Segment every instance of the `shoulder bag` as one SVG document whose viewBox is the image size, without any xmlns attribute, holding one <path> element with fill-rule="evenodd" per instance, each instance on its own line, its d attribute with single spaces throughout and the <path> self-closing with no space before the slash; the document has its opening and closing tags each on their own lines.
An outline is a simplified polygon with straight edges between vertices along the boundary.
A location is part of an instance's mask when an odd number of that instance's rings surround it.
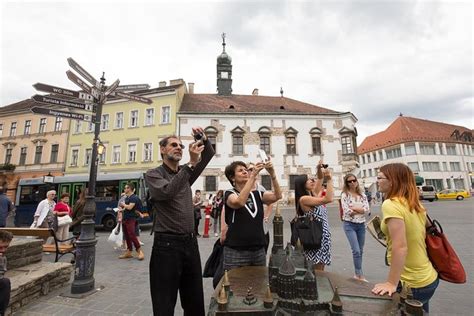
<svg viewBox="0 0 474 316">
<path fill-rule="evenodd" d="M 427 220 L 429 225 L 426 229 L 426 238 L 425 238 L 428 256 L 434 267 L 437 271 L 440 279 L 453 283 L 466 283 L 466 274 L 462 264 L 454 249 L 450 244 L 440 224 L 437 220 L 431 220 L 427 213 Z"/>
<path fill-rule="evenodd" d="M 291 228 L 291 245 L 296 246 L 298 238 L 303 246 L 304 250 L 316 250 L 320 249 L 321 245 L 322 237 L 322 222 L 313 216 L 306 216 L 297 214 L 297 216 L 290 222 Z"/>
</svg>

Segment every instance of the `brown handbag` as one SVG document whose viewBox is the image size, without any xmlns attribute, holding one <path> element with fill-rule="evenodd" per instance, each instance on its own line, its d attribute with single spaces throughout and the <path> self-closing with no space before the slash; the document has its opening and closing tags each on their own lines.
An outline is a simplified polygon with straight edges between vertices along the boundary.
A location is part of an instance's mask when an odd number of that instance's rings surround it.
<svg viewBox="0 0 474 316">
<path fill-rule="evenodd" d="M 434 267 L 437 271 L 440 279 L 453 283 L 466 283 L 466 274 L 462 264 L 454 249 L 449 242 L 440 224 L 437 220 L 432 220 L 427 214 L 427 218 L 429 225 L 426 229 L 426 238 L 425 238 L 428 256 Z"/>
</svg>

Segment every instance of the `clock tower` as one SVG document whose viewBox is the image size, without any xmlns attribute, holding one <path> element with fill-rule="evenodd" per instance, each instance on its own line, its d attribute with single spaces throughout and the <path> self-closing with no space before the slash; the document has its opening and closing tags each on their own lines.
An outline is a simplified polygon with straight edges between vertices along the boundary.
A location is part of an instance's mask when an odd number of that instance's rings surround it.
<svg viewBox="0 0 474 316">
<path fill-rule="evenodd" d="M 218 95 L 226 96 L 230 96 L 232 93 L 232 66 L 231 62 L 232 60 L 230 56 L 226 53 L 225 48 L 226 45 L 225 40 L 226 35 L 224 32 L 222 35 L 222 41 L 223 51 L 217 58 L 217 87 Z"/>
</svg>

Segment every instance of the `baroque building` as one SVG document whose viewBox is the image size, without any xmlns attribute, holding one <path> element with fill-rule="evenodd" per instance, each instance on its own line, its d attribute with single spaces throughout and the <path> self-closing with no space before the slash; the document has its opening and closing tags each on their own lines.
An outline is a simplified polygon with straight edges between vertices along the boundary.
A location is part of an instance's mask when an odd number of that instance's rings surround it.
<svg viewBox="0 0 474 316">
<path fill-rule="evenodd" d="M 259 160 L 257 152 L 262 148 L 272 160 L 286 201 L 293 203 L 293 178 L 298 175 L 315 173 L 317 163 L 321 159 L 328 163 L 334 174 L 336 187 L 341 186 L 343 175 L 357 167 L 356 144 L 357 131 L 355 125 L 358 119 L 350 112 L 340 112 L 289 98 L 284 96 L 282 89 L 279 96 L 261 96 L 256 88 L 251 95 L 233 94 L 232 87 L 232 59 L 226 51 L 224 40 L 222 53 L 217 57 L 217 94 L 201 94 L 189 92 L 185 94 L 178 115 L 178 132 L 185 143 L 192 141 L 189 132 L 193 126 L 202 126 L 216 150 L 216 154 L 204 172 L 194 185 L 194 189 L 200 189 L 208 193 L 215 193 L 218 189 L 229 189 L 230 185 L 224 175 L 224 167 L 236 159 L 246 162 L 255 162 Z M 268 189 L 271 189 L 270 177 L 263 171 L 259 182 Z"/>
<path fill-rule="evenodd" d="M 19 180 L 25 178 L 41 178 L 46 175 L 63 175 L 70 121 L 59 117 L 45 116 L 31 113 L 30 109 L 37 104 L 32 99 L 27 99 L 0 108 L 0 184 L 6 184 L 8 197 L 14 202 Z"/>
<path fill-rule="evenodd" d="M 357 150 L 360 164 L 360 177 L 366 187 L 373 192 L 377 191 L 376 180 L 378 170 L 382 165 L 390 163 L 406 163 L 415 174 L 423 179 L 425 185 L 433 185 L 437 190 L 450 189 L 463 189 L 468 190 L 474 187 L 473 173 L 474 167 L 474 145 L 473 130 L 465 127 L 400 115 L 385 130 L 365 138 Z"/>
</svg>

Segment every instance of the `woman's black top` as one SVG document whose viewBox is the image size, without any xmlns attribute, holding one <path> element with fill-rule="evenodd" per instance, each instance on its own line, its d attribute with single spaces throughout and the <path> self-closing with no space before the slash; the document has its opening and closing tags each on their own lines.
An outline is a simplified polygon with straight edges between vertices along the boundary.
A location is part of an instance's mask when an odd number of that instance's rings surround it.
<svg viewBox="0 0 474 316">
<path fill-rule="evenodd" d="M 227 205 L 227 200 L 230 195 L 234 193 L 238 195 L 240 194 L 235 188 L 226 191 L 224 196 L 225 206 L 225 221 L 228 226 L 228 229 L 224 245 L 239 250 L 256 250 L 265 246 L 265 239 L 263 225 L 264 209 L 262 199 L 262 192 L 257 190 L 252 191 L 249 195 L 247 200 L 245 206 L 238 209 L 234 209 Z"/>
</svg>

